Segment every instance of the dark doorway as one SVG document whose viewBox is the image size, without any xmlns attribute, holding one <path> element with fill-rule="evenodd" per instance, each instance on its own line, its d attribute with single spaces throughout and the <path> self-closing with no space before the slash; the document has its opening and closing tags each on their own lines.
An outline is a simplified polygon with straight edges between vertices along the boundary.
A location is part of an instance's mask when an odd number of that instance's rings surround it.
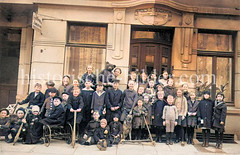
<svg viewBox="0 0 240 155">
<path fill-rule="evenodd" d="M 21 31 L 21 29 L 19 28 L 0 27 L 0 99 L 1 107 L 6 107 L 10 104 L 15 104 L 16 102 L 17 85 L 18 77 L 19 58 L 20 52 Z"/>
<path fill-rule="evenodd" d="M 172 43 L 174 31 L 173 29 L 158 28 L 133 26 L 132 28 L 130 54 L 130 62 L 129 60 L 130 71 L 143 71 L 143 70 L 149 74 L 152 72 L 157 72 L 155 73 L 160 74 L 165 70 L 167 70 L 170 74 L 171 70 L 171 53 Z"/>
</svg>

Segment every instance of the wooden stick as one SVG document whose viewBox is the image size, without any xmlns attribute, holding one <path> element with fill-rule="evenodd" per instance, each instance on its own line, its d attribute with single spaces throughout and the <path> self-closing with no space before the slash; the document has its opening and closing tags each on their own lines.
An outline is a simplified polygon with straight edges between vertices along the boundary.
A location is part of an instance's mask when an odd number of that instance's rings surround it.
<svg viewBox="0 0 240 155">
<path fill-rule="evenodd" d="M 73 148 L 75 147 L 76 135 L 75 131 L 76 133 L 76 123 L 77 111 L 74 111 L 74 127 L 72 133 L 72 143 L 71 144 Z"/>
</svg>

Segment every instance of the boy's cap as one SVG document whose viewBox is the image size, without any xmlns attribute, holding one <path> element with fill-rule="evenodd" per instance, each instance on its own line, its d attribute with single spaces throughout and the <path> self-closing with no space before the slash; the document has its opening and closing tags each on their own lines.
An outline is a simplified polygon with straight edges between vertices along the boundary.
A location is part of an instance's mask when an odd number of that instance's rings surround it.
<svg viewBox="0 0 240 155">
<path fill-rule="evenodd" d="M 118 113 L 114 113 L 116 114 L 113 114 L 113 118 L 117 117 L 119 120 L 119 116 L 120 117 Z"/>
<path fill-rule="evenodd" d="M 65 94 L 69 95 L 69 93 L 67 92 L 63 92 L 62 95 Z"/>
<path fill-rule="evenodd" d="M 16 113 L 19 111 L 23 111 L 25 115 L 26 112 L 24 108 L 22 107 L 21 107 L 17 109 Z"/>
<path fill-rule="evenodd" d="M 52 98 L 54 99 L 52 100 L 59 99 L 62 103 L 62 98 L 57 96 Z"/>
<path fill-rule="evenodd" d="M 53 93 L 57 93 L 57 89 L 55 88 L 51 88 L 50 87 L 49 92 Z"/>
<path fill-rule="evenodd" d="M 210 95 L 210 91 L 207 90 L 203 92 L 203 95 L 206 94 Z"/>
<path fill-rule="evenodd" d="M 47 87 L 48 86 L 52 86 L 52 88 L 55 84 L 52 80 L 48 80 L 50 81 L 46 82 Z"/>
<path fill-rule="evenodd" d="M 0 110 L 0 112 L 5 111 L 7 112 L 7 115 L 9 115 L 9 110 L 5 108 L 4 108 Z"/>
</svg>

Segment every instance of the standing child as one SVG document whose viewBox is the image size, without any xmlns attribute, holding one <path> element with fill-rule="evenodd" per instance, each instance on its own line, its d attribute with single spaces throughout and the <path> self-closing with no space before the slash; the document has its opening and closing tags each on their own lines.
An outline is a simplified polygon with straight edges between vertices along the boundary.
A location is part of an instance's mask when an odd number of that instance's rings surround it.
<svg viewBox="0 0 240 155">
<path fill-rule="evenodd" d="M 140 79 L 138 85 L 143 85 L 144 87 L 144 89 L 146 89 L 148 85 L 148 78 L 147 80 L 148 76 L 147 73 L 143 72 L 140 74 Z"/>
<path fill-rule="evenodd" d="M 115 115 L 114 113 L 113 120 L 109 125 L 110 129 L 110 143 L 113 144 L 118 144 L 120 142 L 122 133 L 123 132 L 123 128 L 121 122 L 119 122 L 119 115 L 116 113 Z"/>
<path fill-rule="evenodd" d="M 19 105 L 23 105 L 24 104 L 29 103 L 28 106 L 28 108 L 32 107 L 33 105 L 37 105 L 41 108 L 44 102 L 44 96 L 42 92 L 41 93 L 42 85 L 40 83 L 36 83 L 34 87 L 35 91 L 30 93 L 25 100 L 24 100 L 20 103 L 19 104 Z"/>
<path fill-rule="evenodd" d="M 227 110 L 227 107 L 224 101 L 224 94 L 222 93 L 218 93 L 216 97 L 216 101 L 214 102 L 214 106 L 213 123 L 213 127 L 215 131 L 216 141 L 216 148 L 222 149 L 223 135 L 225 123 Z"/>
<path fill-rule="evenodd" d="M 175 98 L 171 95 L 168 95 L 167 100 L 168 105 L 165 106 L 163 112 L 163 117 L 162 115 L 163 121 L 163 125 L 166 126 L 166 140 L 167 138 L 166 143 L 168 145 L 173 145 L 173 142 L 172 141 L 174 129 L 177 124 L 178 114 L 177 109 L 175 105 L 173 105 L 174 99 Z"/>
<path fill-rule="evenodd" d="M 146 109 L 147 111 L 146 120 L 147 124 L 149 127 L 150 129 L 152 125 L 152 114 L 153 116 L 152 109 L 152 105 L 151 96 L 150 98 L 149 94 L 144 94 L 143 105 Z M 143 137 L 146 138 L 148 137 L 148 133 L 147 128 L 145 128 Z"/>
<path fill-rule="evenodd" d="M 87 72 L 84 74 L 83 75 L 81 79 L 80 87 L 81 89 L 85 87 L 85 82 L 87 81 L 91 81 L 92 85 L 91 86 L 95 91 L 96 87 L 95 89 L 96 81 L 96 76 L 93 72 L 93 68 L 92 65 L 88 65 L 87 68 Z"/>
<path fill-rule="evenodd" d="M 63 92 L 62 95 L 62 103 L 61 103 L 63 107 L 65 112 L 67 112 L 67 105 L 68 107 L 67 103 L 69 96 L 69 94 L 67 92 Z"/>
<path fill-rule="evenodd" d="M 122 113 L 120 121 L 121 119 L 122 123 L 130 112 L 131 110 L 136 104 L 138 97 L 137 93 L 134 89 L 134 81 L 130 80 L 128 83 L 128 85 L 129 89 L 125 89 L 122 96 L 123 105 L 122 108 Z"/>
<path fill-rule="evenodd" d="M 155 141 L 158 142 L 162 142 L 162 137 L 161 139 L 163 128 L 163 120 L 162 118 L 164 106 L 167 105 L 166 101 L 164 99 L 164 91 L 159 91 L 157 94 L 157 96 L 158 100 L 154 103 L 153 104 L 153 118 L 152 116 L 153 122 L 152 120 L 153 125 L 155 128 L 156 137 Z"/>
<path fill-rule="evenodd" d="M 100 116 L 100 119 L 104 118 L 104 117 L 106 113 L 106 93 L 103 89 L 103 85 L 100 83 L 98 83 L 97 86 L 96 91 L 93 93 L 91 106 L 92 114 L 94 111 L 98 111 Z"/>
<path fill-rule="evenodd" d="M 154 102 L 156 101 L 156 91 L 154 85 L 155 87 L 155 84 L 154 79 L 150 79 L 149 82 L 148 89 L 147 87 L 145 92 L 148 94 L 149 94 L 150 98 L 151 101 Z"/>
<path fill-rule="evenodd" d="M 187 101 L 185 97 L 184 98 L 183 93 L 181 89 L 178 89 L 177 92 L 177 97 L 175 99 L 174 104 L 176 107 L 178 111 L 178 123 L 176 127 L 176 143 L 180 142 L 179 141 L 179 137 L 181 140 L 181 145 L 183 146 L 185 145 L 184 141 L 185 135 L 184 128 L 186 128 L 187 124 L 186 120 L 187 110 L 188 110 Z"/>
<path fill-rule="evenodd" d="M 174 80 L 171 78 L 170 77 L 167 81 L 167 86 L 164 87 L 164 91 L 165 97 L 166 99 L 168 95 L 171 95 L 175 97 L 176 95 L 176 90 L 174 86 Z"/>
<path fill-rule="evenodd" d="M 138 99 L 137 104 L 137 105 L 138 106 L 134 107 L 133 112 L 133 130 L 134 128 L 133 132 L 135 133 L 134 136 L 135 134 L 135 139 L 140 140 L 142 137 L 143 130 L 145 126 L 145 122 L 143 117 L 146 117 L 148 113 L 147 114 L 147 110 L 143 105 L 143 101 L 142 99 Z"/>
<path fill-rule="evenodd" d="M 134 86 L 134 90 L 137 91 L 138 89 L 138 82 L 137 75 L 136 71 L 131 71 L 130 75 L 130 79 L 128 80 L 131 80 L 135 82 Z"/>
<path fill-rule="evenodd" d="M 143 99 L 143 95 L 145 91 L 144 85 L 139 85 L 137 92 L 138 93 L 138 97 L 142 97 Z"/>
<path fill-rule="evenodd" d="M 205 91 L 203 94 L 203 98 L 200 102 L 198 106 L 198 113 L 199 121 L 201 122 L 200 126 L 202 129 L 203 141 L 202 145 L 203 147 L 207 147 L 209 146 L 210 130 L 212 126 L 213 107 L 213 103 L 211 99 L 210 98 L 210 93 L 209 91 Z"/>
<path fill-rule="evenodd" d="M 9 116 L 8 118 L 9 112 L 7 109 L 1 109 L 0 112 L 0 136 L 5 136 L 7 133 L 9 121 Z"/>
<path fill-rule="evenodd" d="M 41 143 L 40 139 L 42 136 L 43 131 L 43 127 L 41 123 L 39 122 L 41 118 L 39 114 L 40 108 L 38 106 L 34 106 L 33 105 L 32 110 L 27 117 L 28 130 L 27 131 L 25 144 L 32 144 Z"/>
<path fill-rule="evenodd" d="M 62 84 L 60 87 L 59 85 L 58 92 L 60 95 L 64 92 L 68 92 L 70 95 L 73 86 L 70 84 L 70 76 L 66 75 L 64 75 L 62 80 Z"/>
<path fill-rule="evenodd" d="M 194 145 L 193 139 L 194 133 L 194 129 L 196 128 L 197 124 L 197 116 L 198 106 L 199 102 L 196 99 L 196 94 L 194 92 L 190 92 L 190 100 L 188 100 L 188 107 L 187 124 L 187 131 L 188 139 L 187 144 L 190 144 Z"/>
</svg>

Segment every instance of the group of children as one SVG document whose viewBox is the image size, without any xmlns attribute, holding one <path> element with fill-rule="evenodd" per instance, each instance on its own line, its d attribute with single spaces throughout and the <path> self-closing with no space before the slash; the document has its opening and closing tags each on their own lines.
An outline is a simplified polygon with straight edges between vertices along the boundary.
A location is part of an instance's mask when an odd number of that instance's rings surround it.
<svg viewBox="0 0 240 155">
<path fill-rule="evenodd" d="M 28 103 L 28 113 L 25 109 L 21 108 L 16 111 L 16 115 L 12 115 L 8 118 L 9 113 L 7 109 L 1 109 L 1 134 L 5 136 L 6 142 L 11 143 L 16 135 L 20 124 L 24 124 L 21 133 L 20 137 L 22 137 L 23 143 L 31 144 L 41 142 L 42 132 L 42 127 L 44 124 L 51 125 L 64 125 L 67 123 L 74 124 L 74 112 L 77 112 L 76 124 L 79 143 L 85 145 L 98 144 L 99 149 L 103 150 L 107 147 L 120 142 L 123 132 L 123 123 L 130 116 L 132 119 L 132 134 L 134 139 L 141 139 L 148 138 L 147 125 L 155 135 L 155 141 L 161 143 L 164 131 L 166 131 L 166 145 L 173 144 L 172 139 L 176 133 L 176 144 L 180 141 L 182 146 L 184 146 L 187 133 L 187 144 L 193 144 L 194 129 L 199 125 L 202 129 L 203 137 L 203 147 L 209 146 L 209 139 L 210 129 L 214 129 L 216 134 L 216 148 L 222 148 L 223 135 L 226 116 L 226 105 L 224 102 L 224 94 L 218 93 L 214 102 L 210 98 L 210 94 L 207 90 L 203 94 L 203 99 L 200 101 L 196 100 L 196 96 L 194 92 L 188 92 L 186 88 L 176 89 L 174 86 L 174 80 L 168 76 L 166 70 L 160 80 L 156 80 L 156 75 L 152 74 L 149 79 L 147 74 L 143 72 L 138 80 L 136 72 L 131 72 L 130 78 L 128 82 L 128 87 L 122 92 L 119 88 L 119 79 L 113 78 L 110 82 L 104 83 L 104 81 L 96 82 L 94 73 L 88 71 L 84 77 L 84 85 L 79 84 L 78 80 L 74 80 L 72 85 L 69 84 L 70 76 L 64 76 L 62 85 L 57 91 L 52 80 L 46 83 L 48 88 L 45 94 L 41 93 L 41 84 L 37 83 L 35 86 L 35 91 L 29 94 L 27 98 L 20 103 L 20 105 Z"/>
</svg>

